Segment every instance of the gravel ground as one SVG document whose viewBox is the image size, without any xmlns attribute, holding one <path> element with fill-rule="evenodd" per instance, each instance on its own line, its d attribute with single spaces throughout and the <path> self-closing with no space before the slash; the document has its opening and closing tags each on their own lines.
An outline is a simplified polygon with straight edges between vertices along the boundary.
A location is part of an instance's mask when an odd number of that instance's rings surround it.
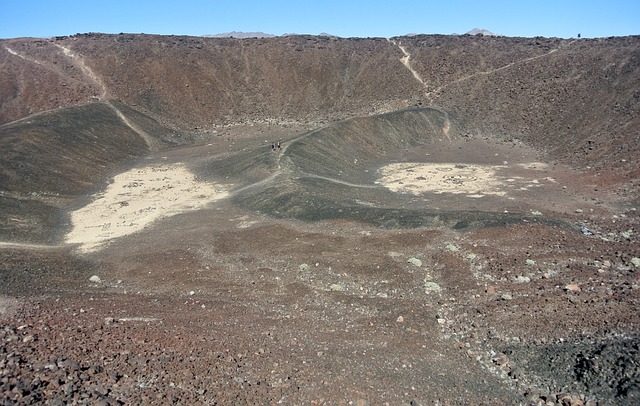
<svg viewBox="0 0 640 406">
<path fill-rule="evenodd" d="M 236 39 L 87 34 L 64 38 L 1 40 L 0 63 L 3 93 L 0 134 L 3 188 L 0 194 L 0 404 L 253 404 L 424 405 L 441 404 L 636 405 L 640 395 L 638 340 L 640 285 L 638 149 L 638 37 L 584 40 L 458 36 L 418 36 L 401 39 L 412 66 L 400 63 L 404 54 L 394 41 L 300 36 L 242 41 L 242 55 Z M 110 240 L 94 251 L 83 252 L 63 242 L 71 229 L 71 213 L 99 197 L 116 174 L 159 162 L 184 165 L 201 182 L 226 185 L 231 195 L 202 208 L 166 217 L 135 233 Z M 396 162 L 441 164 L 447 170 L 481 167 L 508 183 L 490 182 L 494 195 L 473 196 L 413 189 L 428 183 L 427 175 L 403 176 L 397 192 L 375 182 L 379 168 Z M 272 153 L 270 144 L 281 140 L 284 150 Z M 337 119 L 359 117 L 315 130 Z"/>
</svg>

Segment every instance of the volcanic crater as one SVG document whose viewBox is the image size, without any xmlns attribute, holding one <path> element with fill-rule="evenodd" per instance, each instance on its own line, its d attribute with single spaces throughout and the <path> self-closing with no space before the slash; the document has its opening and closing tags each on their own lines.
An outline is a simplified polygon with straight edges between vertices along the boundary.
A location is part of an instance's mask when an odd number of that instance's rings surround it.
<svg viewBox="0 0 640 406">
<path fill-rule="evenodd" d="M 58 403 L 355 404 L 636 404 L 640 399 L 637 304 L 640 297 L 639 180 L 640 37 L 593 39 L 522 38 L 422 35 L 389 39 L 300 36 L 245 39 L 139 35 L 82 34 L 48 39 L 0 40 L 0 318 L 0 361 L 2 404 Z"/>
</svg>

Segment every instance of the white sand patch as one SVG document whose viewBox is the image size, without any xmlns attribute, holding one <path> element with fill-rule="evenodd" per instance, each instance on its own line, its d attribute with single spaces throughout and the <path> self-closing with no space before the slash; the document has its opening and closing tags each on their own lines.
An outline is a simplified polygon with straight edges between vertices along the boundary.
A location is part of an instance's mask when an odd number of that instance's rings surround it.
<svg viewBox="0 0 640 406">
<path fill-rule="evenodd" d="M 194 175 L 183 164 L 166 164 L 136 168 L 116 176 L 105 191 L 95 196 L 92 202 L 71 214 L 72 230 L 66 237 L 66 242 L 72 244 L 80 244 L 79 249 L 84 252 L 97 251 L 107 241 L 140 231 L 153 222 L 161 218 L 199 209 L 216 200 L 226 197 L 228 193 L 223 187 L 197 181 Z"/>
<path fill-rule="evenodd" d="M 506 196 L 505 182 L 498 177 L 496 172 L 501 166 L 444 163 L 395 163 L 385 166 L 379 170 L 380 177 L 377 183 L 381 184 L 394 192 L 409 193 L 416 195 L 426 192 L 441 194 L 442 193 L 463 194 L 473 198 L 479 198 L 488 195 Z"/>
<path fill-rule="evenodd" d="M 533 170 L 545 170 L 550 166 L 546 163 L 540 162 L 531 162 L 529 163 L 517 164 L 520 166 L 526 169 Z"/>
</svg>

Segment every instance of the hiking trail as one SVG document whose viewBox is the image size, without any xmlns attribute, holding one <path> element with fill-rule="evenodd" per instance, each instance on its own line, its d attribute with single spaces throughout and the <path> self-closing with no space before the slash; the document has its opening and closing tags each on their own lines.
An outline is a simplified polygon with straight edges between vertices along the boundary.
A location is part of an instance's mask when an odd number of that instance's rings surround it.
<svg viewBox="0 0 640 406">
<path fill-rule="evenodd" d="M 436 94 L 441 91 L 448 86 L 452 85 L 481 76 L 487 76 L 492 74 L 512 67 L 517 64 L 524 64 L 550 55 L 557 52 L 560 48 L 555 48 L 542 54 L 514 61 L 502 66 L 492 69 L 485 71 L 480 71 L 457 79 L 450 82 L 446 83 L 432 91 L 427 93 L 427 98 L 428 96 L 431 100 L 432 94 Z"/>
<path fill-rule="evenodd" d="M 427 90 L 428 88 L 424 81 L 420 75 L 411 65 L 410 60 L 411 56 L 404 46 L 392 39 L 386 39 L 390 42 L 397 46 L 402 52 L 404 56 L 400 60 L 403 65 L 409 70 L 417 81 Z"/>
<path fill-rule="evenodd" d="M 404 46 L 392 39 L 387 38 L 387 41 L 393 44 L 399 48 L 403 54 L 403 58 L 400 58 L 400 62 L 410 71 L 415 79 L 421 84 L 425 91 L 425 94 L 428 98 L 429 103 L 429 107 L 438 111 L 445 116 L 445 122 L 442 129 L 443 132 L 449 141 L 451 141 L 450 133 L 451 125 L 448 113 L 444 110 L 438 107 L 433 104 L 433 100 L 429 96 L 430 92 L 428 91 L 428 87 L 420 75 L 411 65 L 410 61 L 411 55 Z"/>
<path fill-rule="evenodd" d="M 150 150 L 154 151 L 158 150 L 160 146 L 157 140 L 155 139 L 127 118 L 113 103 L 109 101 L 105 101 L 105 104 L 113 110 L 123 123 L 139 135 L 145 142 Z"/>
<path fill-rule="evenodd" d="M 18 52 L 7 46 L 4 46 L 5 50 L 11 54 L 18 57 L 30 62 L 40 65 L 44 65 L 43 63 L 38 60 L 37 59 L 26 56 Z"/>
<path fill-rule="evenodd" d="M 72 60 L 80 69 L 86 77 L 90 79 L 93 83 L 97 85 L 100 90 L 100 94 L 96 97 L 100 100 L 106 100 L 108 92 L 107 88 L 101 78 L 97 75 L 93 71 L 90 67 L 86 65 L 83 58 L 75 53 L 70 49 L 62 45 L 57 43 L 52 44 L 62 50 L 63 54 Z"/>
</svg>

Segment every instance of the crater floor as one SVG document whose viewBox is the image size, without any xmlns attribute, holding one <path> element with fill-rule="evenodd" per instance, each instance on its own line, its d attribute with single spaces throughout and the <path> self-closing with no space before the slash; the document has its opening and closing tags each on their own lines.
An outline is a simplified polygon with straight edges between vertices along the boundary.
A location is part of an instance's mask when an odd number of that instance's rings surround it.
<svg viewBox="0 0 640 406">
<path fill-rule="evenodd" d="M 511 404 L 528 402 L 634 404 L 639 398 L 637 315 L 634 311 L 640 298 L 638 212 L 616 194 L 620 184 L 614 175 L 579 171 L 546 161 L 543 155 L 519 143 L 443 136 L 437 116 L 429 116 L 434 129 L 385 127 L 397 119 L 386 115 L 355 129 L 353 121 L 289 137 L 255 132 L 238 141 L 218 136 L 194 146 L 162 151 L 139 160 L 98 192 L 77 201 L 69 210 L 70 221 L 62 245 L 34 246 L 7 244 L 0 246 L 2 257 L 2 391 L 5 400 L 27 403 L 58 399 L 64 402 L 150 403 L 419 404 Z M 275 139 L 282 140 L 282 151 L 270 150 Z M 384 129 L 381 138 L 368 125 Z"/>
</svg>

